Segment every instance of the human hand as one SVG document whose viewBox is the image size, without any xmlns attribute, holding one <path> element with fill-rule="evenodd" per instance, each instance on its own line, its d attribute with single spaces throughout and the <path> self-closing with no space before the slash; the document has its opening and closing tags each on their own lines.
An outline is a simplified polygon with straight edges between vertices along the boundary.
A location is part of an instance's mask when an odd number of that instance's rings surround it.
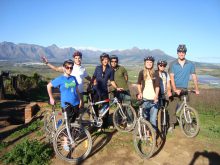
<svg viewBox="0 0 220 165">
<path fill-rule="evenodd" d="M 181 91 L 182 90 L 176 89 L 174 92 L 178 95 L 180 95 Z"/>
<path fill-rule="evenodd" d="M 41 58 L 43 62 L 43 63 L 47 64 L 48 63 L 48 59 L 44 56 L 41 56 Z"/>
<path fill-rule="evenodd" d="M 50 103 L 51 105 L 55 105 L 55 101 L 54 98 L 50 98 Z"/>
<path fill-rule="evenodd" d="M 168 91 L 167 94 L 168 98 L 172 96 L 172 92 L 170 91 Z"/>
<path fill-rule="evenodd" d="M 198 95 L 200 94 L 199 90 L 195 90 L 195 94 Z"/>
<path fill-rule="evenodd" d="M 158 96 L 155 96 L 154 99 L 154 103 L 157 103 L 158 101 Z"/>
<path fill-rule="evenodd" d="M 125 89 L 121 88 L 116 88 L 117 91 L 123 91 Z"/>
<path fill-rule="evenodd" d="M 140 101 L 143 97 L 142 93 L 139 93 L 137 96 L 137 97 Z"/>
</svg>

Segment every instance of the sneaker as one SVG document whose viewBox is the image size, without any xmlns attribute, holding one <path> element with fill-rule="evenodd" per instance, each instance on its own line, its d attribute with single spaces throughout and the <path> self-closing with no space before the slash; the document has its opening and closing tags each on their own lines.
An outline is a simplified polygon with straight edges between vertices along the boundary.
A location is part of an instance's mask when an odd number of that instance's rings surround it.
<svg viewBox="0 0 220 165">
<path fill-rule="evenodd" d="M 169 127 L 168 131 L 169 133 L 173 133 L 173 129 L 175 129 L 173 127 Z"/>
</svg>

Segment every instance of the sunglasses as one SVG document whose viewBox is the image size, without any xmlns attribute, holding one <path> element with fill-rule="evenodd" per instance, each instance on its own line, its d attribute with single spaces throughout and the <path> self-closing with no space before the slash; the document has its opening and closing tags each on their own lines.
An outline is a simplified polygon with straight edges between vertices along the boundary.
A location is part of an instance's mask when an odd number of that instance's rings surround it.
<svg viewBox="0 0 220 165">
<path fill-rule="evenodd" d="M 117 63 L 116 59 L 115 61 L 111 61 L 112 63 L 114 63 L 112 62 Z"/>
<path fill-rule="evenodd" d="M 161 64 L 158 66 L 162 67 L 166 67 L 166 65 Z"/>
<path fill-rule="evenodd" d="M 72 67 L 65 66 L 65 69 L 70 70 L 68 69 L 72 70 L 74 68 Z"/>
</svg>

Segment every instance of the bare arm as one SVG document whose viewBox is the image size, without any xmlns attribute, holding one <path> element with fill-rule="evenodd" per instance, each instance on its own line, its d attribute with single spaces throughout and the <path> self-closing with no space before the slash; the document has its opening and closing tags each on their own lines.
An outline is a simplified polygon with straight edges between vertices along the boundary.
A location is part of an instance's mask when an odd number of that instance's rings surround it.
<svg viewBox="0 0 220 165">
<path fill-rule="evenodd" d="M 53 105 L 55 104 L 55 101 L 52 94 L 52 83 L 50 82 L 49 84 L 48 82 L 47 89 L 50 100 L 50 104 Z"/>
<path fill-rule="evenodd" d="M 125 75 L 124 77 L 126 81 L 127 83 L 128 81 L 128 75 Z"/>
<path fill-rule="evenodd" d="M 116 81 L 111 81 L 111 85 L 118 91 L 122 91 L 124 89 L 122 88 L 118 88 L 115 82 Z"/>
<path fill-rule="evenodd" d="M 171 84 L 173 91 L 179 95 L 181 91 L 179 90 L 177 90 L 174 79 L 174 74 L 172 73 L 170 73 L 170 78 Z"/>
<path fill-rule="evenodd" d="M 196 74 L 192 74 L 192 78 L 194 83 L 194 86 L 196 94 L 199 94 L 198 83 L 197 75 Z"/>
<path fill-rule="evenodd" d="M 142 85 L 140 84 L 137 85 L 138 91 L 138 99 L 142 99 L 143 95 L 142 92 L 141 88 L 142 90 Z"/>
<path fill-rule="evenodd" d="M 157 87 L 155 89 L 155 94 L 154 103 L 157 103 L 158 102 L 159 90 L 161 88 Z"/>
<path fill-rule="evenodd" d="M 63 74 L 63 67 L 57 67 L 49 63 L 47 58 L 44 56 L 41 57 L 41 58 L 43 62 L 44 63 L 50 68 L 58 72 L 62 72 Z"/>
</svg>

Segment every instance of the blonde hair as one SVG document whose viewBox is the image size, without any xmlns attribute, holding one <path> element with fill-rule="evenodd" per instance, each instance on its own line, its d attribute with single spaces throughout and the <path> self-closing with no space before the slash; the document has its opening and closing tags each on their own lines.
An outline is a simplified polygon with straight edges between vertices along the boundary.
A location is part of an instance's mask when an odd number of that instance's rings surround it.
<svg viewBox="0 0 220 165">
<path fill-rule="evenodd" d="M 149 79 L 148 76 L 148 72 L 150 76 L 150 79 L 153 79 L 154 71 L 155 73 L 154 68 L 154 61 L 152 64 L 152 68 L 148 69 L 147 69 L 145 65 L 147 65 L 145 63 L 147 62 L 144 62 L 144 68 L 143 72 L 144 80 Z"/>
</svg>

